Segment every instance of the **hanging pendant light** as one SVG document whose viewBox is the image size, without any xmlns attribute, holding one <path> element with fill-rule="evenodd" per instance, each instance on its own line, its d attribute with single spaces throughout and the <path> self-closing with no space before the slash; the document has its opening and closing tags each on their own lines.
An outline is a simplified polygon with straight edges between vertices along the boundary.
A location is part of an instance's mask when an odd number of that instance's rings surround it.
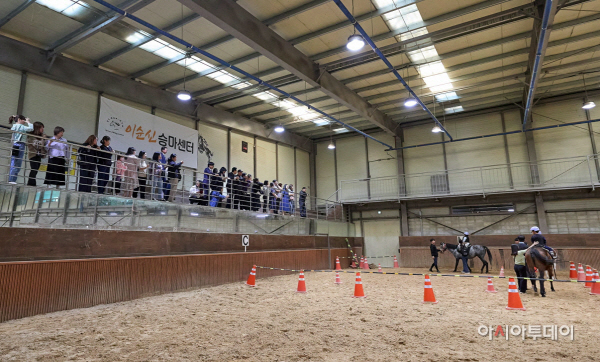
<svg viewBox="0 0 600 362">
<path fill-rule="evenodd" d="M 594 102 L 592 101 L 588 101 L 584 103 L 582 107 L 584 109 L 591 109 L 595 107 L 596 106 Z"/>
<path fill-rule="evenodd" d="M 409 97 L 405 99 L 404 104 L 405 107 L 413 107 L 417 104 L 417 100 L 413 97 Z"/>
<path fill-rule="evenodd" d="M 585 96 L 585 100 L 586 100 L 583 105 L 582 108 L 588 110 L 586 109 L 591 109 L 595 107 L 596 106 L 594 102 L 588 100 L 587 91 L 585 81 L 585 73 L 582 73 L 583 81 Z"/>
<path fill-rule="evenodd" d="M 336 147 L 333 141 L 332 137 L 331 136 L 330 142 L 328 146 L 328 149 L 332 150 L 336 148 Z"/>
<path fill-rule="evenodd" d="M 442 132 L 442 129 L 438 126 L 437 125 L 433 127 L 431 131 L 431 132 L 435 133 L 439 133 Z"/>
<path fill-rule="evenodd" d="M 365 40 L 361 35 L 357 34 L 356 33 L 356 28 L 354 25 L 354 34 L 349 37 L 346 45 L 347 49 L 351 50 L 352 51 L 357 51 L 363 48 L 365 44 Z M 352 1 L 352 16 L 354 16 L 354 1 Z"/>
<path fill-rule="evenodd" d="M 346 47 L 350 50 L 353 51 L 357 51 L 363 48 L 365 44 L 365 40 L 364 39 L 361 35 L 357 34 L 352 34 L 348 39 Z"/>
<path fill-rule="evenodd" d="M 177 98 L 182 101 L 187 101 L 191 100 L 192 96 L 192 94 L 188 91 L 184 89 L 184 90 L 179 91 L 177 95 Z"/>
<path fill-rule="evenodd" d="M 285 130 L 285 129 L 281 124 L 277 126 L 274 129 L 275 132 L 280 133 L 284 132 Z"/>
</svg>

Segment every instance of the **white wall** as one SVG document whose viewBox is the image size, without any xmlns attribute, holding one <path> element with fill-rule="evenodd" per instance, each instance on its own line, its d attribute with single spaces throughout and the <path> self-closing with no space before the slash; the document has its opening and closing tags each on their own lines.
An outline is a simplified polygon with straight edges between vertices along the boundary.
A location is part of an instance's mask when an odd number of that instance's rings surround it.
<svg viewBox="0 0 600 362">
<path fill-rule="evenodd" d="M 231 137 L 230 153 L 231 157 L 231 166 L 240 169 L 245 173 L 254 174 L 254 138 L 244 135 L 232 132 Z M 244 141 L 248 143 L 248 152 L 246 153 L 242 152 L 242 142 Z"/>
<path fill-rule="evenodd" d="M 208 150 L 212 153 L 212 157 L 210 157 L 210 161 L 214 162 L 219 167 L 227 167 L 227 159 L 228 155 L 227 148 L 227 130 L 207 125 L 199 122 L 198 125 L 198 130 L 199 136 L 205 140 Z M 198 155 L 198 168 L 201 172 L 206 167 L 209 160 L 207 153 L 209 151 L 203 151 L 205 152 Z"/>
<path fill-rule="evenodd" d="M 12 69 L 0 66 L 0 84 L 2 85 L 0 88 L 0 110 L 2 110 L 2 117 L 1 121 L 5 124 L 8 120 L 8 117 L 16 113 L 17 109 L 21 77 L 21 73 Z"/>
<path fill-rule="evenodd" d="M 295 182 L 294 154 L 294 150 L 292 147 L 284 146 L 278 143 L 277 147 L 278 153 L 278 160 L 277 164 L 278 172 L 278 181 L 284 184 L 294 184 Z"/>
<path fill-rule="evenodd" d="M 270 183 L 277 178 L 277 147 L 276 143 L 272 142 L 264 141 L 257 138 L 256 148 L 257 158 L 256 156 L 257 162 L 256 169 L 257 173 L 256 177 L 262 182 L 266 180 Z"/>
<path fill-rule="evenodd" d="M 316 162 L 316 169 L 317 197 L 321 199 L 326 199 L 332 195 L 337 189 L 335 178 L 335 166 L 334 151 L 327 148 L 328 143 L 317 143 Z"/>
</svg>

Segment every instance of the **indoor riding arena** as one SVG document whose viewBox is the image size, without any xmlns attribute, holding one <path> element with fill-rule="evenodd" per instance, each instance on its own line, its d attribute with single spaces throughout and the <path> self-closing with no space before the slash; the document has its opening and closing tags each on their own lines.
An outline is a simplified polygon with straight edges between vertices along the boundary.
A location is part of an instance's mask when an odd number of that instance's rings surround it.
<svg viewBox="0 0 600 362">
<path fill-rule="evenodd" d="M 216 361 L 599 361 L 600 253 L 600 113 L 595 107 L 600 98 L 600 0 L 1 0 L 0 9 L 0 361 Z"/>
</svg>

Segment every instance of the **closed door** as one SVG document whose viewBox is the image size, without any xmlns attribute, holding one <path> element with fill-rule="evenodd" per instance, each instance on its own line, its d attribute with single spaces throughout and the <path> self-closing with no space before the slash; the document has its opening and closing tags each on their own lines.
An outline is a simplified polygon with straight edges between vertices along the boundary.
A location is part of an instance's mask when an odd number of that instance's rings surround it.
<svg viewBox="0 0 600 362">
<path fill-rule="evenodd" d="M 380 221 L 364 221 L 364 230 L 363 230 L 366 253 L 367 256 L 389 256 L 398 255 L 399 240 L 400 232 L 400 220 L 382 220 Z M 376 264 L 381 263 L 381 267 L 393 267 L 393 258 L 373 258 L 368 260 L 368 262 Z"/>
</svg>

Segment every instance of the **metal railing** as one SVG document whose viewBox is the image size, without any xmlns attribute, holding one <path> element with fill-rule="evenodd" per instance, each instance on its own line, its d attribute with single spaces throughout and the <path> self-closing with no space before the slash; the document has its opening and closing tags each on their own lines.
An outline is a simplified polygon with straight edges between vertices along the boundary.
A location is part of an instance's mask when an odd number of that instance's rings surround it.
<svg viewBox="0 0 600 362">
<path fill-rule="evenodd" d="M 536 162 L 524 162 L 433 172 L 376 178 L 351 180 L 345 180 L 340 182 L 338 201 L 342 203 L 428 198 L 434 198 L 470 195 L 480 195 L 529 191 L 561 189 L 588 188 L 594 189 L 598 183 L 598 171 L 597 167 L 600 155 L 589 155 L 587 156 L 547 160 Z"/>
<path fill-rule="evenodd" d="M 26 186 L 41 189 L 43 194 L 48 195 L 50 191 L 77 191 L 78 193 L 113 197 L 104 202 L 102 197 L 89 197 L 89 205 L 126 205 L 128 200 L 141 200 L 189 205 L 193 204 L 202 207 L 228 209 L 232 211 L 260 213 L 267 216 L 273 215 L 336 221 L 343 221 L 342 204 L 335 201 L 321 199 L 289 189 L 265 187 L 260 183 L 230 178 L 228 174 L 209 174 L 181 165 L 165 164 L 151 160 L 153 152 L 147 154 L 146 169 L 142 169 L 142 160 L 117 152 L 110 152 L 74 143 L 55 140 L 49 146 L 49 139 L 23 133 L 21 151 L 13 142 L 13 131 L 3 126 L 0 129 L 0 156 L 0 184 L 6 184 L 7 188 L 20 195 L 24 192 L 28 195 L 32 191 L 22 191 L 11 186 Z M 67 145 L 64 157 L 47 158 L 46 154 L 53 144 Z"/>
</svg>

